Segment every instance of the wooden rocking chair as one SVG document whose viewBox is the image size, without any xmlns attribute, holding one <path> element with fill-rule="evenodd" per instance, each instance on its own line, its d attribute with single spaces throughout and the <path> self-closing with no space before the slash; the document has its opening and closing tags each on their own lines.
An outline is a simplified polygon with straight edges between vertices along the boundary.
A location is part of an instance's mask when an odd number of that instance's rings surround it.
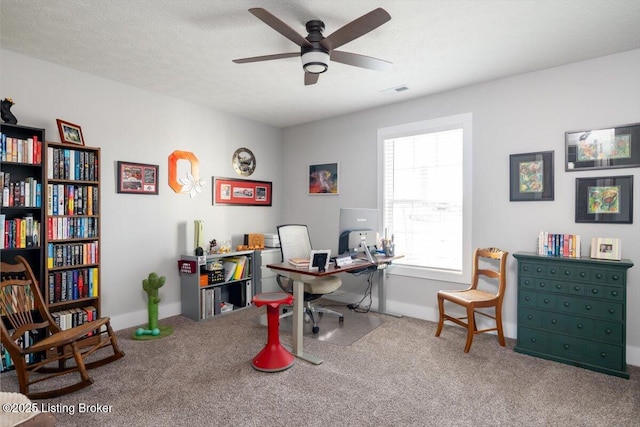
<svg viewBox="0 0 640 427">
<path fill-rule="evenodd" d="M 52 317 L 45 304 L 31 267 L 23 257 L 16 256 L 17 264 L 1 262 L 0 303 L 0 327 L 1 339 L 14 363 L 21 393 L 32 399 L 42 399 L 54 397 L 73 392 L 88 386 L 93 382 L 86 370 L 109 363 L 125 355 L 119 348 L 108 317 L 100 318 L 69 329 L 61 330 Z M 70 385 L 33 392 L 29 392 L 29 386 L 61 375 L 77 373 L 81 379 Z M 84 361 L 99 349 L 110 345 L 114 353 L 89 363 Z M 41 338 L 32 343 L 23 342 L 23 346 L 17 343 L 28 331 Z M 67 366 L 66 361 L 72 358 L 76 362 Z M 26 362 L 32 354 L 34 363 Z M 46 366 L 56 362 L 58 366 Z M 36 373 L 43 375 L 32 375 Z"/>
</svg>

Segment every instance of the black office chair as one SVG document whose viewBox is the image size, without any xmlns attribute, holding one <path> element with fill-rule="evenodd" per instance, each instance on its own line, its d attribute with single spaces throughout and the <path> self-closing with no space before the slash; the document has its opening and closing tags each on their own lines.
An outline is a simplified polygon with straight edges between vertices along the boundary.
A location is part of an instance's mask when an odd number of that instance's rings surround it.
<svg viewBox="0 0 640 427">
<path fill-rule="evenodd" d="M 311 305 L 311 301 L 333 292 L 339 288 L 342 283 L 340 278 L 335 275 L 305 279 L 304 286 L 305 313 L 312 323 L 312 332 L 316 335 L 319 331 L 315 314 L 316 312 L 320 317 L 324 313 L 329 313 L 339 316 L 339 322 L 343 323 L 344 319 L 344 315 L 336 311 L 317 305 Z M 289 225 L 281 225 L 277 227 L 279 238 L 282 258 L 282 262 L 287 262 L 291 259 L 298 258 L 309 258 L 312 250 L 308 229 L 306 225 L 300 225 L 293 224 Z M 293 280 L 279 274 L 276 278 L 279 285 L 285 292 L 293 294 Z"/>
</svg>

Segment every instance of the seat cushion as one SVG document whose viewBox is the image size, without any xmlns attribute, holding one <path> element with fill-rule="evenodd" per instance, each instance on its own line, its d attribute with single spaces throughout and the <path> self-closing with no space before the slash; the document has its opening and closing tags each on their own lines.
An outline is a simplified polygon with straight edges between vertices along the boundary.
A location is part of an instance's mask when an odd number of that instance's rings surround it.
<svg viewBox="0 0 640 427">
<path fill-rule="evenodd" d="M 314 279 L 304 281 L 304 291 L 311 294 L 320 295 L 331 293 L 340 287 L 342 283 L 340 278 L 332 275 L 332 276 L 319 277 Z"/>
</svg>

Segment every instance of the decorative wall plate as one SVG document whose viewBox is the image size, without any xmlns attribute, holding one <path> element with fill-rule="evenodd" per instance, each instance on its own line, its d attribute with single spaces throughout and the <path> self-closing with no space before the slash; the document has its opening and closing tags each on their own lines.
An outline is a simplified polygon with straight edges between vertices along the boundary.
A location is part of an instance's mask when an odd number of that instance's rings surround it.
<svg viewBox="0 0 640 427">
<path fill-rule="evenodd" d="M 255 156 L 252 151 L 247 148 L 239 148 L 234 152 L 232 162 L 234 169 L 239 175 L 244 176 L 250 176 L 255 171 L 256 165 L 256 160 Z"/>
</svg>

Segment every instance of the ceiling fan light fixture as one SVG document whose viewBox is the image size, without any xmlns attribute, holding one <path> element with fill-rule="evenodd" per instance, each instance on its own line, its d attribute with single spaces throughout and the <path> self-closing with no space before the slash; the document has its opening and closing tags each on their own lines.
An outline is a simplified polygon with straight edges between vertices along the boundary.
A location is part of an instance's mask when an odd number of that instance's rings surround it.
<svg viewBox="0 0 640 427">
<path fill-rule="evenodd" d="M 316 74 L 320 74 L 325 72 L 328 68 L 329 60 L 330 56 L 327 52 L 319 51 L 310 51 L 302 54 L 301 56 L 303 67 L 306 73 Z"/>
</svg>

